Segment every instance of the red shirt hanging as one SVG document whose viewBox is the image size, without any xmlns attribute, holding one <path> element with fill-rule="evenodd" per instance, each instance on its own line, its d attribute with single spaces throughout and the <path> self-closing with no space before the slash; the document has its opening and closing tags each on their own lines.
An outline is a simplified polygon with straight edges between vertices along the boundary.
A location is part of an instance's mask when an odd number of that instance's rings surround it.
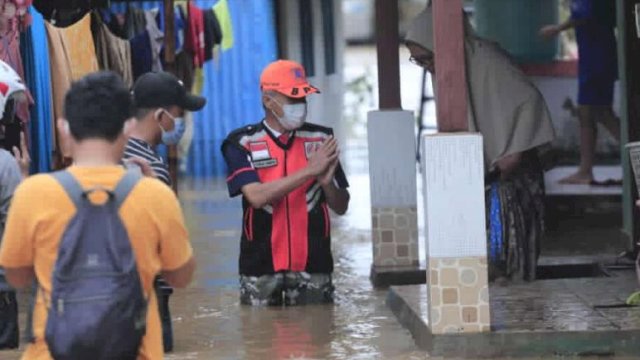
<svg viewBox="0 0 640 360">
<path fill-rule="evenodd" d="M 202 67 L 205 61 L 205 36 L 204 13 L 201 9 L 189 2 L 188 9 L 188 30 L 186 34 L 185 45 L 186 50 L 193 54 L 194 62 L 194 66 L 198 67 Z"/>
</svg>

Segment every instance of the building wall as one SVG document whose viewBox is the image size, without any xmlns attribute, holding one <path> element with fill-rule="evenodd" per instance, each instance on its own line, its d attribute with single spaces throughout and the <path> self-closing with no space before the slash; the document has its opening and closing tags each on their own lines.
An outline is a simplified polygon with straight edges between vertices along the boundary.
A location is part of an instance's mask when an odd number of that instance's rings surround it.
<svg viewBox="0 0 640 360">
<path fill-rule="evenodd" d="M 325 41 L 323 31 L 322 0 L 282 0 L 278 1 L 279 9 L 279 37 L 281 57 L 303 63 L 303 43 L 301 37 L 301 28 L 306 29 L 309 24 L 301 24 L 299 13 L 301 1 L 309 1 L 312 7 L 311 12 L 313 16 L 311 31 L 313 35 L 313 46 L 314 74 L 308 78 L 311 84 L 319 88 L 322 93 L 318 95 L 309 96 L 309 112 L 308 121 L 333 128 L 340 143 L 345 144 L 345 131 L 342 121 L 344 85 L 343 69 L 344 65 L 343 57 L 345 44 L 343 33 L 343 21 L 340 0 L 328 0 L 333 2 L 333 9 L 335 56 L 335 73 L 327 75 L 325 60 Z"/>
<path fill-rule="evenodd" d="M 555 142 L 554 147 L 560 150 L 577 153 L 579 148 L 579 123 L 577 118 L 572 115 L 569 111 L 563 108 L 563 105 L 568 98 L 577 107 L 577 78 L 571 77 L 548 77 L 536 76 L 531 78 L 534 83 L 542 93 L 548 105 L 557 134 L 557 138 Z M 600 126 L 598 135 L 597 152 L 602 155 L 610 155 L 619 153 L 619 146 L 615 140 L 609 135 L 607 131 Z M 614 111 L 619 115 L 619 100 L 620 96 L 618 87 L 616 87 L 614 102 Z"/>
</svg>

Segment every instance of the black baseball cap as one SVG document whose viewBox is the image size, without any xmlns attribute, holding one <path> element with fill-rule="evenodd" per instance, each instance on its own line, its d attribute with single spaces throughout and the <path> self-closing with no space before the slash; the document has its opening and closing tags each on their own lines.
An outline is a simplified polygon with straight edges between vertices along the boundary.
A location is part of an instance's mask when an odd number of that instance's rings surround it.
<svg viewBox="0 0 640 360">
<path fill-rule="evenodd" d="M 187 111 L 197 111 L 202 109 L 206 103 L 206 98 L 188 93 L 181 81 L 173 75 L 167 72 L 149 72 L 139 77 L 135 83 L 133 89 L 133 93 L 134 103 L 137 108 L 148 108 L 165 107 L 175 105 Z"/>
</svg>

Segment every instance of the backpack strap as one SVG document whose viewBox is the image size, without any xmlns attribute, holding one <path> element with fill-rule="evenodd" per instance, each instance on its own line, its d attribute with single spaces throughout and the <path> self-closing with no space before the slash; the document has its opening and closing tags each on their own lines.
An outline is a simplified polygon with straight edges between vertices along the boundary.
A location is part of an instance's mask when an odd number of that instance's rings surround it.
<svg viewBox="0 0 640 360">
<path fill-rule="evenodd" d="M 126 199 L 129 194 L 137 184 L 142 178 L 141 172 L 129 170 L 131 171 L 127 171 L 116 187 L 113 192 L 115 200 L 116 208 L 120 208 Z"/>
<path fill-rule="evenodd" d="M 84 190 L 79 183 L 69 171 L 63 170 L 51 174 L 61 185 L 76 207 L 77 208 L 79 207 L 83 198 Z"/>
</svg>

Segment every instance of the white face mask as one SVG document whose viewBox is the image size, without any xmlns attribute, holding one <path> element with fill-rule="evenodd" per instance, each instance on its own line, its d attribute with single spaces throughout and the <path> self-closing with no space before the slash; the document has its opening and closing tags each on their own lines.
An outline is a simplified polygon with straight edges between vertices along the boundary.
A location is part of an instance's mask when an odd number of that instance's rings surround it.
<svg viewBox="0 0 640 360">
<path fill-rule="evenodd" d="M 272 112 L 277 119 L 280 123 L 286 130 L 291 131 L 295 130 L 299 128 L 304 124 L 306 120 L 307 110 L 307 104 L 305 103 L 287 104 L 283 105 L 275 99 L 271 98 L 276 103 L 281 106 L 283 113 L 282 117 L 278 116 L 272 109 Z"/>
</svg>

